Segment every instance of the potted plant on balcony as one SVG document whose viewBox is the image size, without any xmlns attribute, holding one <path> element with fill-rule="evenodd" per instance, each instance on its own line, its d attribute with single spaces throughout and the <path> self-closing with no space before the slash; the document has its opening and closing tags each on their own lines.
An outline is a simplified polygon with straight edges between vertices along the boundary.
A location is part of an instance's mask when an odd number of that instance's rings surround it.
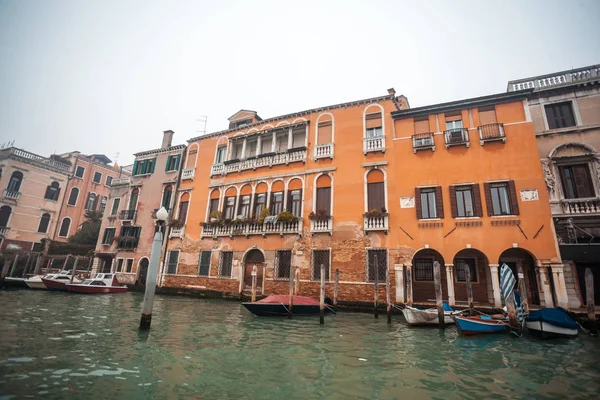
<svg viewBox="0 0 600 400">
<path fill-rule="evenodd" d="M 234 163 L 239 162 L 240 160 L 239 158 L 235 158 L 235 159 L 226 160 L 222 163 L 225 165 L 233 164 Z"/>
<path fill-rule="evenodd" d="M 222 218 L 222 213 L 219 211 L 214 211 L 216 212 L 212 212 L 209 216 L 209 221 L 213 223 L 220 221 Z"/>
<path fill-rule="evenodd" d="M 264 153 L 260 154 L 259 153 L 258 158 L 262 158 L 272 156 L 276 154 L 275 152 L 268 152 Z"/>
<path fill-rule="evenodd" d="M 286 151 L 289 153 L 300 151 L 303 151 L 307 149 L 307 147 L 305 146 L 297 146 L 299 147 L 290 148 Z"/>
<path fill-rule="evenodd" d="M 288 211 L 281 211 L 277 216 L 277 221 L 280 222 L 295 222 L 299 219 L 295 215 Z"/>
<path fill-rule="evenodd" d="M 373 217 L 371 218 L 377 217 L 381 217 L 388 216 L 388 214 L 386 208 L 382 208 L 380 209 L 372 209 L 369 211 L 363 214 L 365 218 L 366 217 Z"/>
<path fill-rule="evenodd" d="M 172 228 L 176 229 L 181 228 L 184 226 L 184 221 L 177 219 L 172 219 L 169 223 L 168 225 Z"/>
<path fill-rule="evenodd" d="M 332 216 L 328 215 L 322 211 L 318 211 L 316 214 L 314 211 L 311 211 L 308 216 L 309 220 L 328 220 L 332 218 L 330 217 Z"/>
<path fill-rule="evenodd" d="M 116 237 L 113 239 L 117 242 L 117 246 L 120 248 L 132 248 L 136 246 L 139 239 L 134 236 L 119 236 L 121 237 Z"/>
<path fill-rule="evenodd" d="M 267 208 L 263 208 L 260 213 L 258 218 L 257 221 L 259 224 L 263 224 L 266 217 L 270 216 L 269 210 Z"/>
</svg>

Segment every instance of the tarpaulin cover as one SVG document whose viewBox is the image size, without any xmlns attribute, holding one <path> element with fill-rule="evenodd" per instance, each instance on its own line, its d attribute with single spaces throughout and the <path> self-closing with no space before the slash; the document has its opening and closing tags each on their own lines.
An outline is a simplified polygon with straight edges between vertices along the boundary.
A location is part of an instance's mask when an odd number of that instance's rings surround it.
<svg viewBox="0 0 600 400">
<path fill-rule="evenodd" d="M 531 312 L 526 319 L 528 321 L 535 321 L 546 322 L 559 327 L 570 329 L 578 329 L 578 325 L 576 321 L 574 321 L 564 309 L 560 308 L 546 308 Z"/>
<path fill-rule="evenodd" d="M 280 304 L 287 305 L 289 304 L 289 295 L 270 295 L 263 299 L 258 301 L 258 303 Z M 293 296 L 293 305 L 319 305 L 319 301 L 309 297 L 303 296 Z"/>
</svg>

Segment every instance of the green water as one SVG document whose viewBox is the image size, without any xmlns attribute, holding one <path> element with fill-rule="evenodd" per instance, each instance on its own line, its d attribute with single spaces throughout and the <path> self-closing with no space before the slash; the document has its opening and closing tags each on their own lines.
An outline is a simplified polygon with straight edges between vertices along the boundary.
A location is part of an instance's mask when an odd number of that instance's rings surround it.
<svg viewBox="0 0 600 400">
<path fill-rule="evenodd" d="M 399 315 L 389 327 L 384 318 L 376 320 L 369 314 L 341 314 L 327 317 L 325 327 L 319 327 L 318 318 L 284 319 L 254 317 L 236 302 L 160 296 L 156 298 L 152 328 L 149 335 L 140 335 L 137 330 L 142 295 L 135 293 L 91 296 L 37 291 L 0 291 L 0 398 L 15 398 L 124 399 L 173 399 L 177 398 L 226 399 L 322 399 L 501 398 L 598 398 L 600 393 L 600 340 L 583 336 L 575 340 L 542 342 L 528 337 L 519 339 L 505 335 L 465 338 L 458 336 L 456 329 L 409 328 Z"/>
</svg>

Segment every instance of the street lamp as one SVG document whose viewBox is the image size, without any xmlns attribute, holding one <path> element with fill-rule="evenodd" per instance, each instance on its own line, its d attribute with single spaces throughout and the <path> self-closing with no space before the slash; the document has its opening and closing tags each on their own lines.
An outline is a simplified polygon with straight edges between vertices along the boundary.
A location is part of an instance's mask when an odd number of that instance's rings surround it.
<svg viewBox="0 0 600 400">
<path fill-rule="evenodd" d="M 145 291 L 139 330 L 149 330 L 151 324 L 153 304 L 157 280 L 158 270 L 163 239 L 162 228 L 168 217 L 168 211 L 162 206 L 156 213 L 156 224 L 157 228 L 153 240 Z"/>
</svg>

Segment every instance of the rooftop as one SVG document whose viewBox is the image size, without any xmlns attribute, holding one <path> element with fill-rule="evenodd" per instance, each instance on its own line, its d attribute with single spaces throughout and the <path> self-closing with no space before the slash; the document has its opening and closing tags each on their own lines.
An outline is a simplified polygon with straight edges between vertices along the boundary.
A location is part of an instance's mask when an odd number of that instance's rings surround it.
<svg viewBox="0 0 600 400">
<path fill-rule="evenodd" d="M 569 70 L 515 80 L 509 81 L 507 87 L 507 92 L 512 92 L 527 89 L 533 89 L 537 91 L 554 88 L 597 81 L 600 80 L 600 64 Z"/>
</svg>

